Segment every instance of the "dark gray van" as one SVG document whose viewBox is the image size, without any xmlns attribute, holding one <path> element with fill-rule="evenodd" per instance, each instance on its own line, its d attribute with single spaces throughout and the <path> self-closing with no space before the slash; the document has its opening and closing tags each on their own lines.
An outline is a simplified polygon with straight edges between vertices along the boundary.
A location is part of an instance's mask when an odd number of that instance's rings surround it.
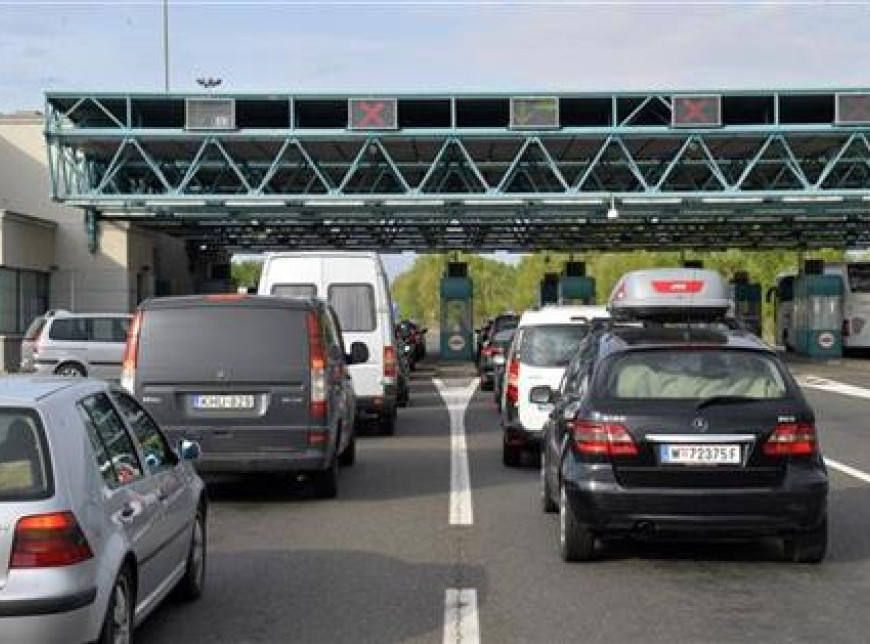
<svg viewBox="0 0 870 644">
<path fill-rule="evenodd" d="M 302 472 L 310 474 L 318 496 L 331 497 L 336 494 L 337 465 L 351 465 L 355 458 L 354 414 L 356 401 L 346 364 L 368 360 L 366 345 L 354 342 L 351 356 L 344 355 L 344 344 L 336 316 L 324 302 L 314 300 L 228 294 L 152 299 L 141 304 L 131 326 L 122 373 L 122 385 L 142 401 L 174 443 L 183 438 L 198 441 L 203 455 L 196 465 L 200 472 Z"/>
</svg>

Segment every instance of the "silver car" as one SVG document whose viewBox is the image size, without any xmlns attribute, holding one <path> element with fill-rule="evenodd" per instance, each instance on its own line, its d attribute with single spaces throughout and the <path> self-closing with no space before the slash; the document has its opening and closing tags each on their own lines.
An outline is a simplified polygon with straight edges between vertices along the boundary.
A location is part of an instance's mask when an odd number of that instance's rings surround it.
<svg viewBox="0 0 870 644">
<path fill-rule="evenodd" d="M 71 313 L 64 311 L 51 311 L 35 319 L 26 332 L 22 346 L 21 371 L 70 376 L 84 376 L 117 381 L 120 377 L 122 363 L 131 316 L 127 314 L 99 313 Z"/>
<path fill-rule="evenodd" d="M 199 447 L 195 442 L 182 442 L 177 456 L 154 421 L 134 398 L 98 380 L 12 376 L 0 379 L 0 642 L 129 642 L 134 627 L 173 590 L 189 600 L 201 595 L 205 578 L 207 501 L 203 484 L 188 461 L 198 457 Z"/>
</svg>

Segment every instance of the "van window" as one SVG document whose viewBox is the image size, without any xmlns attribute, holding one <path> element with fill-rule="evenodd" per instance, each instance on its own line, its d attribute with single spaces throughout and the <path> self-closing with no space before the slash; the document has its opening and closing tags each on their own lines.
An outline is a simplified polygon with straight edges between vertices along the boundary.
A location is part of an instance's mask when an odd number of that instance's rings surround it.
<svg viewBox="0 0 870 644">
<path fill-rule="evenodd" d="M 89 337 L 91 341 L 98 342 L 103 342 L 122 343 L 126 341 L 127 329 L 129 322 L 126 318 L 94 318 L 90 320 L 91 324 Z"/>
<path fill-rule="evenodd" d="M 275 296 L 295 298 L 315 298 L 317 295 L 317 290 L 315 284 L 276 284 L 272 286 L 271 294 Z"/>
<path fill-rule="evenodd" d="M 232 382 L 279 382 L 300 379 L 308 367 L 306 317 L 307 309 L 296 308 L 226 304 L 221 306 L 192 306 L 168 309 L 151 309 L 144 312 L 140 336 L 138 373 L 144 383 L 214 383 L 219 372 Z"/>
<path fill-rule="evenodd" d="M 53 340 L 62 341 L 81 341 L 83 342 L 88 340 L 88 320 L 85 318 L 60 318 L 52 321 L 49 333 L 49 338 Z"/>
<path fill-rule="evenodd" d="M 347 332 L 368 332 L 376 330 L 376 323 L 374 289 L 370 284 L 334 284 L 329 286 L 328 293 L 329 303 L 336 312 L 342 329 Z"/>
<path fill-rule="evenodd" d="M 42 427 L 38 417 L 32 410 L 12 409 L 0 409 L 0 501 L 20 501 L 47 498 L 52 494 L 50 462 Z"/>
</svg>

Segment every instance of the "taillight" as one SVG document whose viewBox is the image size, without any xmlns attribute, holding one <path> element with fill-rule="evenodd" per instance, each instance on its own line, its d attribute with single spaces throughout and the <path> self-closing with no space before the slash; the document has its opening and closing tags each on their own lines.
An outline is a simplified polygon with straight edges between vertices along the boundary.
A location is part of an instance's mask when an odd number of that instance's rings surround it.
<svg viewBox="0 0 870 644">
<path fill-rule="evenodd" d="M 507 378 L 506 397 L 508 401 L 514 404 L 518 403 L 519 397 L 518 389 L 519 383 L 519 371 L 520 365 L 518 360 L 515 359 L 510 361 L 507 372 Z"/>
<path fill-rule="evenodd" d="M 576 420 L 568 424 L 573 435 L 575 446 L 580 453 L 608 457 L 634 457 L 638 455 L 638 448 L 628 430 L 622 424 Z"/>
<path fill-rule="evenodd" d="M 74 515 L 70 512 L 26 516 L 19 520 L 16 526 L 9 567 L 14 568 L 38 568 L 67 566 L 83 562 L 93 557 L 89 544 Z"/>
<path fill-rule="evenodd" d="M 121 382 L 121 386 L 131 394 L 135 394 L 135 375 L 138 359 L 138 350 L 143 312 L 138 311 L 133 318 L 129 327 L 122 365 Z"/>
<path fill-rule="evenodd" d="M 397 366 L 395 349 L 396 348 L 390 345 L 385 345 L 383 351 L 383 375 L 385 380 L 395 379 L 397 375 Z"/>
<path fill-rule="evenodd" d="M 818 450 L 818 444 L 815 426 L 809 423 L 779 423 L 767 441 L 763 444 L 763 451 L 766 456 L 775 457 L 798 456 L 806 456 L 815 454 Z"/>
<path fill-rule="evenodd" d="M 310 402 L 310 417 L 317 419 L 326 418 L 326 360 L 322 337 L 317 316 L 313 311 L 309 311 L 306 322 L 307 326 L 309 344 L 311 389 Z"/>
<path fill-rule="evenodd" d="M 485 346 L 481 351 L 482 356 L 487 357 L 491 357 L 494 353 L 494 349 L 489 346 Z"/>
</svg>

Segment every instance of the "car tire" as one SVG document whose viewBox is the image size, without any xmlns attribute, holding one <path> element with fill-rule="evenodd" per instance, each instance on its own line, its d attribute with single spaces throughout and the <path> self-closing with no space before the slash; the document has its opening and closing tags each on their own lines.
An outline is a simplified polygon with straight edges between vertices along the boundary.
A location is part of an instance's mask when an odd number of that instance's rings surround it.
<svg viewBox="0 0 870 644">
<path fill-rule="evenodd" d="M 354 465 L 356 456 L 356 437 L 355 435 L 350 438 L 349 443 L 339 457 L 339 465 L 343 467 L 348 467 Z"/>
<path fill-rule="evenodd" d="M 820 526 L 809 532 L 784 539 L 783 543 L 786 560 L 796 563 L 818 564 L 822 562 L 826 555 L 828 530 L 826 518 Z"/>
<path fill-rule="evenodd" d="M 396 408 L 395 407 L 389 410 L 385 410 L 380 416 L 379 423 L 380 434 L 384 436 L 389 436 L 394 435 L 397 416 Z"/>
<path fill-rule="evenodd" d="M 202 501 L 197 508 L 186 565 L 185 574 L 179 582 L 177 589 L 180 598 L 186 601 L 192 601 L 200 598 L 204 590 L 207 558 L 207 514 Z"/>
<path fill-rule="evenodd" d="M 546 457 L 544 452 L 542 449 L 541 460 L 540 487 L 540 498 L 542 511 L 549 514 L 557 512 L 559 508 L 552 498 L 552 494 L 546 474 Z"/>
<path fill-rule="evenodd" d="M 333 458 L 329 466 L 324 470 L 314 472 L 311 476 L 315 497 L 322 499 L 329 499 L 337 497 L 338 462 L 338 458 Z"/>
<path fill-rule="evenodd" d="M 521 465 L 522 451 L 519 447 L 508 445 L 506 441 L 503 441 L 503 465 L 507 467 L 518 467 Z"/>
<path fill-rule="evenodd" d="M 135 598 L 133 590 L 132 575 L 126 564 L 119 572 L 113 585 L 97 644 L 116 644 L 120 642 L 129 644 L 132 640 L 134 607 Z"/>
<path fill-rule="evenodd" d="M 85 377 L 87 374 L 83 366 L 74 362 L 66 362 L 59 365 L 54 371 L 55 375 L 66 377 Z"/>
<path fill-rule="evenodd" d="M 577 562 L 588 561 L 593 558 L 595 550 L 595 537 L 589 529 L 578 521 L 575 510 L 572 506 L 566 492 L 564 482 L 561 482 L 560 487 L 559 522 L 560 531 L 560 552 L 563 560 L 567 562 Z"/>
</svg>

